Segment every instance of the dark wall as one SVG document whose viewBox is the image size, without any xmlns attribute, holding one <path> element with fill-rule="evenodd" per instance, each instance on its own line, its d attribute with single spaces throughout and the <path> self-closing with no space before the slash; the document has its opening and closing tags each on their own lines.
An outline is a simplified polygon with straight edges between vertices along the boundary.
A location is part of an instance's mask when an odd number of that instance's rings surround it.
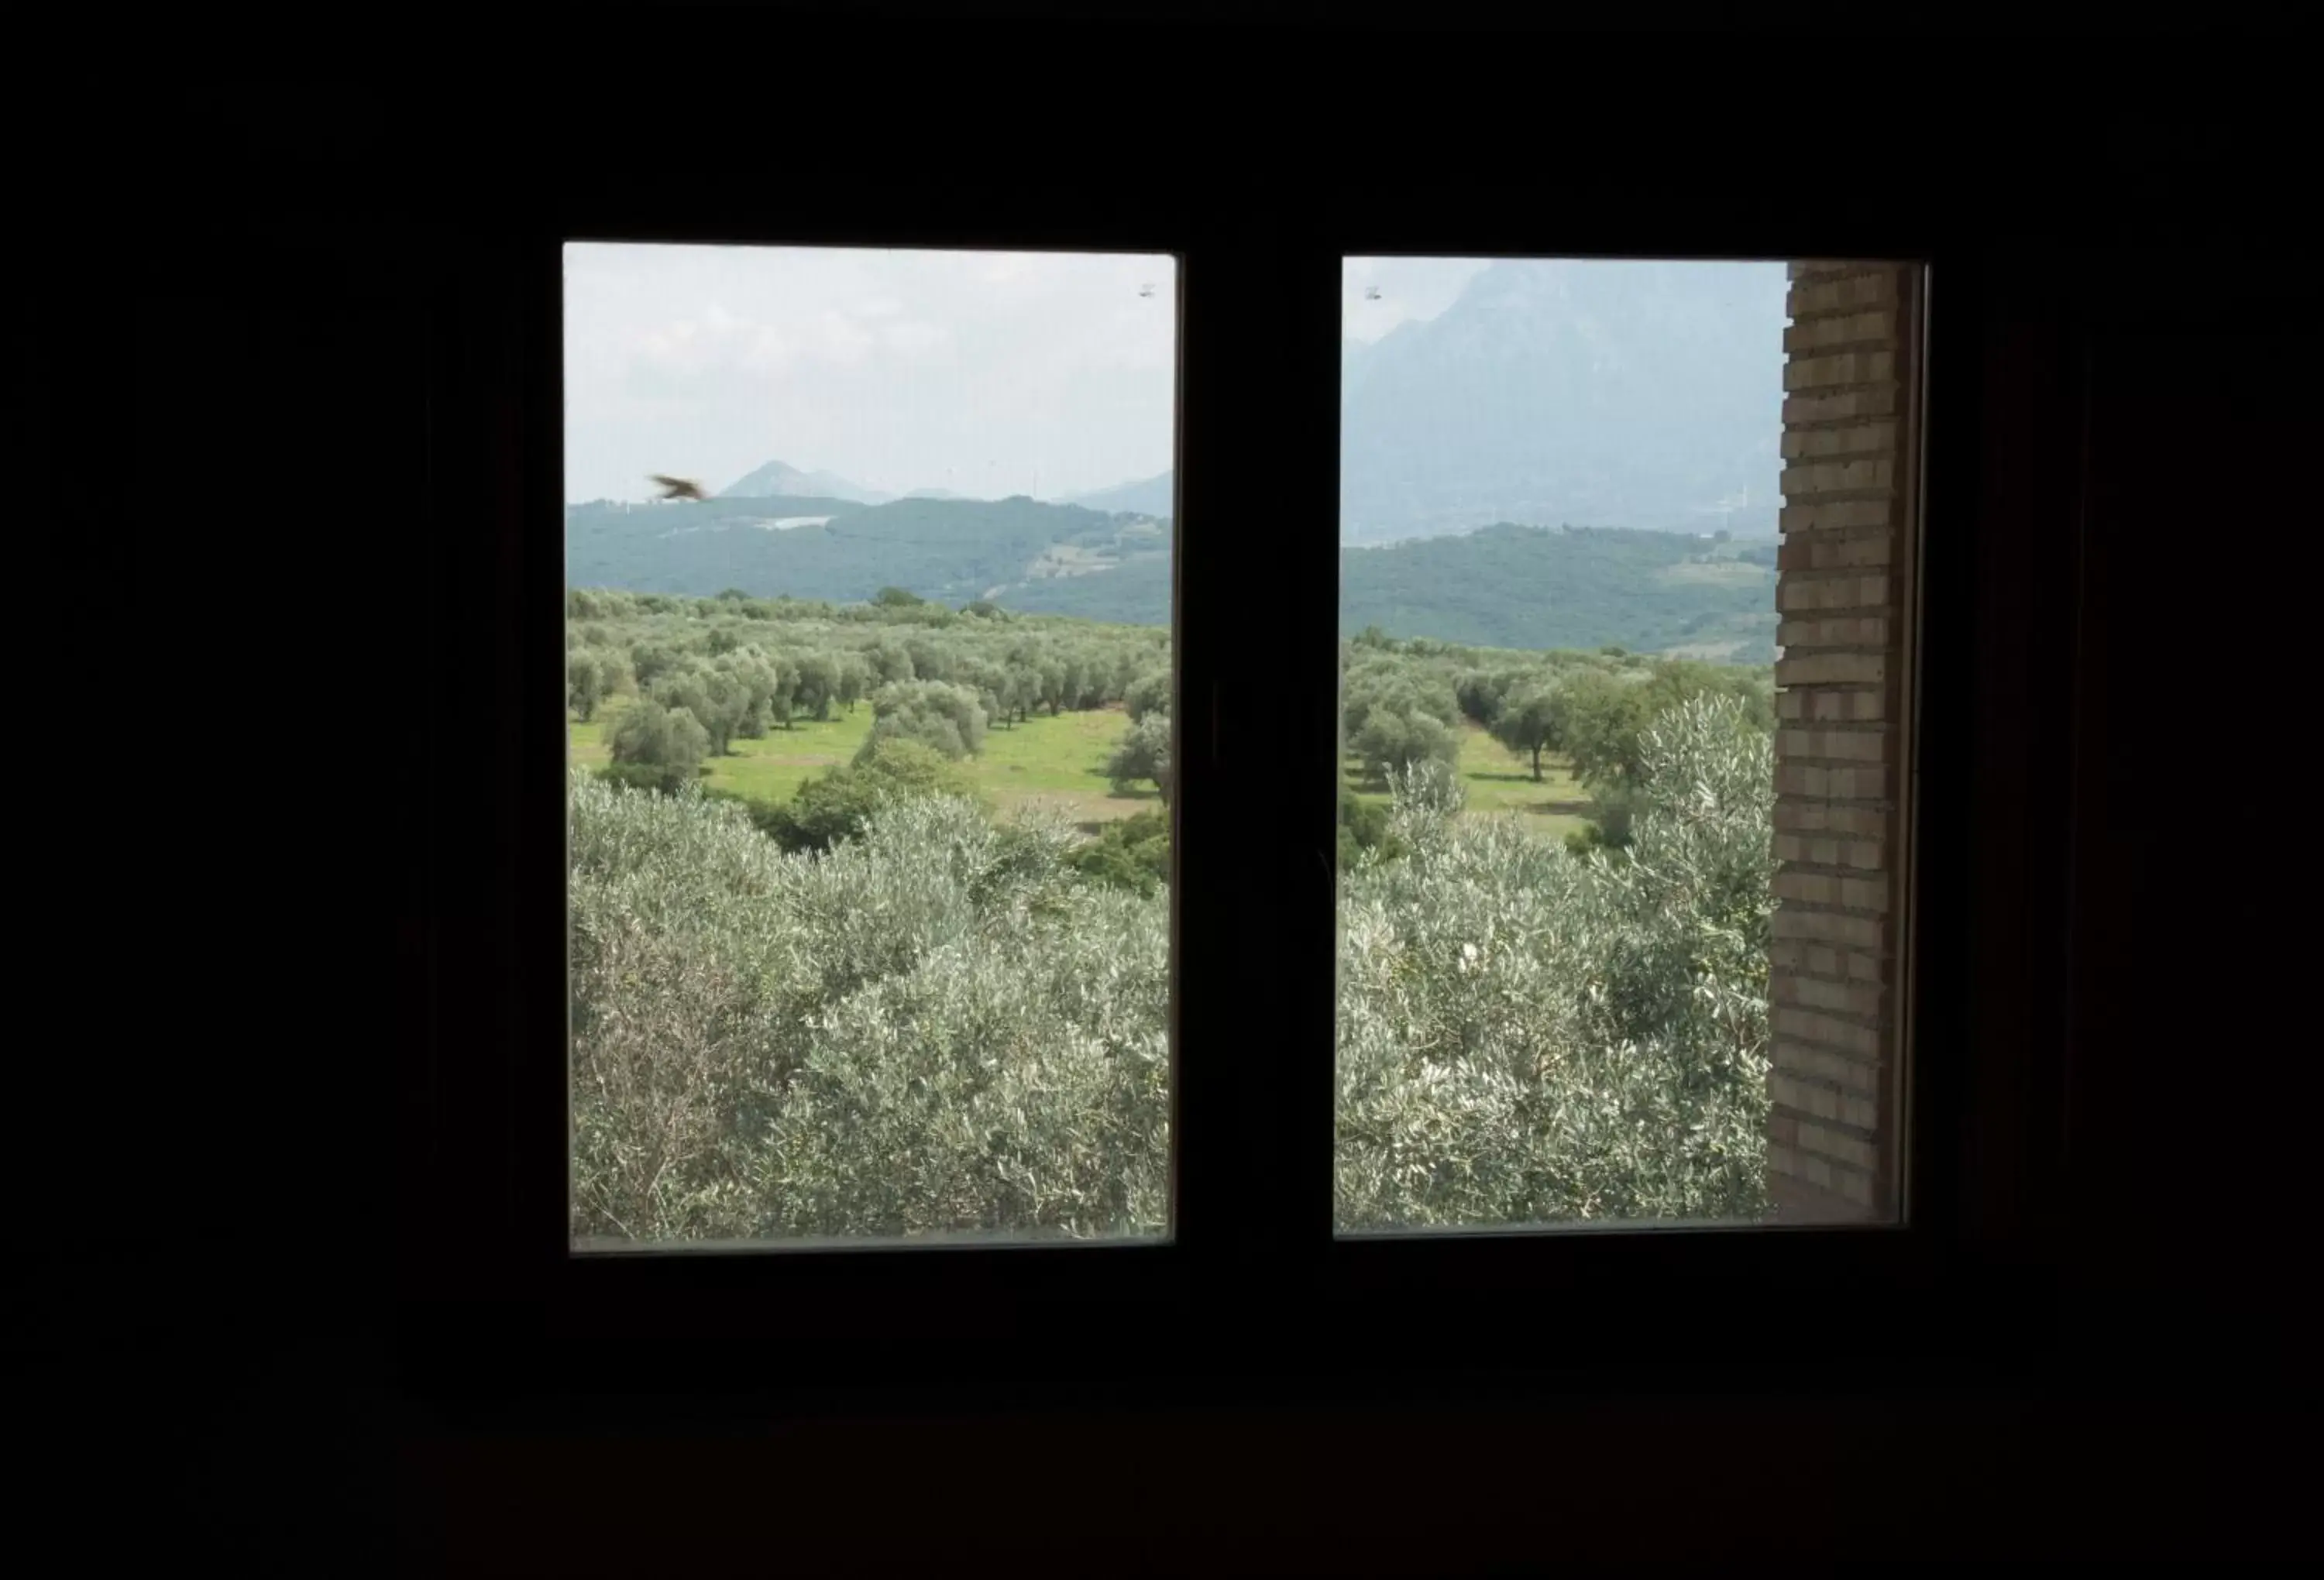
<svg viewBox="0 0 2324 1580">
<path fill-rule="evenodd" d="M 414 23 L 315 73 L 186 71 L 100 85 L 144 156 L 85 184 L 56 159 L 37 178 L 60 219 L 25 290 L 30 429 L 47 448 L 41 508 L 90 563 L 18 585 L 139 586 L 180 664 L 152 669 L 64 626 L 56 673 L 115 661 L 159 758 L 146 790 L 108 797 L 117 868 L 76 937 L 108 960 L 66 1058 L 41 1059 L 21 1123 L 40 1132 L 21 1178 L 42 1246 L 15 1352 L 40 1382 L 36 1457 L 92 1548 L 137 1535 L 334 1567 L 400 1555 L 426 1568 L 673 1567 L 714 1551 L 816 1569 L 938 1557 L 1105 1569 L 1524 1566 L 1583 1554 L 2251 1549 L 2282 1534 L 2280 1433 L 2310 1373 L 2292 1288 L 2304 1244 L 2304 891 L 2284 885 L 2304 845 L 2302 644 L 2314 381 L 2291 353 L 2309 326 L 2284 221 L 2282 113 L 2263 51 L 1914 50 L 1896 40 L 1898 124 L 1830 156 L 1862 170 L 1860 205 L 1797 213 L 1784 179 L 1821 123 L 1773 109 L 1799 46 L 1526 35 L 1308 39 L 1250 32 L 825 32 L 712 9 L 489 46 Z M 1902 1352 L 1886 1367 L 1826 1365 L 1813 1336 L 1849 1316 L 1824 1291 L 1795 1352 L 1727 1364 L 1704 1310 L 1706 1363 L 1664 1373 L 1564 1356 L 1562 1376 L 1432 1389 L 1408 1364 L 1391 1398 L 1362 1376 L 1059 1399 L 850 1411 L 844 1386 L 788 1419 L 569 1392 L 459 1410 L 396 1386 L 393 1318 L 412 1276 L 490 1281 L 493 1269 L 431 1254 L 429 1226 L 510 1187 L 492 1105 L 463 1102 L 475 1051 L 530 1024 L 544 942 L 518 936 L 510 889 L 528 841 L 487 789 L 556 770 L 514 730 L 540 545 L 513 535 L 528 433 L 556 416 L 527 359 L 553 334 L 520 248 L 553 215 L 679 210 L 746 232 L 786 203 L 842 232 L 905 208 L 967 240 L 997 213 L 1167 246 L 1173 224 L 1218 202 L 1288 207 L 1385 245 L 1434 219 L 1445 247 L 1932 252 L 1959 402 L 1933 415 L 1939 492 L 1981 526 L 1932 565 L 1931 589 L 1976 613 L 1931 636 L 1954 719 L 1984 720 L 1977 754 L 1928 770 L 1980 832 L 1970 866 L 1942 877 L 1981 910 L 1950 938 L 1965 1074 L 1947 1100 L 1998 1161 L 1949 1212 L 2019 1270 L 2023 1305 L 1975 1310 L 1984 1363 Z M 773 1343 L 766 1355 L 637 1356 L 654 1368 L 812 1366 Z M 1407 1357 L 1466 1339 L 1421 1329 L 1379 1336 Z M 783 114 L 763 115 L 752 63 L 779 60 Z M 94 133 L 60 118 L 49 137 L 98 162 Z M 1093 84 L 1149 108 L 1104 114 Z"/>
</svg>

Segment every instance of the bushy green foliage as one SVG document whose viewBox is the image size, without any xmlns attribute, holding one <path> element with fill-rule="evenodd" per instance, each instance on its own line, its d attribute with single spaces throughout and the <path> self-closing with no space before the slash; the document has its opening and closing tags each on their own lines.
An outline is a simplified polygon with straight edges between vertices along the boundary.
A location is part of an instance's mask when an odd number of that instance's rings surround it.
<svg viewBox="0 0 2324 1580">
<path fill-rule="evenodd" d="M 1126 709 L 1132 720 L 1141 719 L 1150 712 L 1168 711 L 1172 705 L 1173 677 L 1167 667 L 1142 675 L 1127 688 L 1123 698 Z"/>
<path fill-rule="evenodd" d="M 859 835 L 877 812 L 887 804 L 939 795 L 973 798 L 968 780 L 942 752 L 913 739 L 894 738 L 872 741 L 856 762 L 831 769 L 802 784 L 789 803 L 751 809 L 752 820 L 788 851 L 825 850 L 839 841 Z"/>
<path fill-rule="evenodd" d="M 1495 703 L 1489 727 L 1495 739 L 1512 752 L 1527 757 L 1534 781 L 1542 780 L 1541 754 L 1561 746 L 1564 715 L 1562 689 L 1554 679 L 1545 676 L 1529 679 L 1502 694 Z"/>
<path fill-rule="evenodd" d="M 1771 877 L 1771 749 L 1731 699 L 1691 702 L 1656 723 L 1643 756 L 1642 804 L 1629 860 L 1581 859 L 1503 823 L 1397 816 L 1409 853 L 1342 883 L 1337 1213 L 1342 1228 L 1502 1224 L 1642 1216 L 1709 1218 L 1755 1215 L 1763 1209 L 1766 1053 L 1766 963 Z"/>
<path fill-rule="evenodd" d="M 1340 788 L 1338 808 L 1337 853 L 1339 867 L 1343 873 L 1356 866 L 1369 851 L 1380 859 L 1391 859 L 1402 853 L 1404 847 L 1390 828 L 1390 809 L 1378 802 L 1360 799 L 1343 784 Z"/>
<path fill-rule="evenodd" d="M 577 718 L 585 721 L 590 720 L 606 690 L 606 676 L 597 654 L 592 648 L 568 648 L 567 658 L 567 704 Z"/>
<path fill-rule="evenodd" d="M 1085 877 L 1143 896 L 1150 895 L 1169 879 L 1169 827 L 1167 813 L 1151 809 L 1106 824 L 1098 837 L 1079 846 L 1067 858 L 1068 866 Z"/>
<path fill-rule="evenodd" d="M 647 767 L 661 770 L 681 781 L 691 778 L 710 749 L 710 736 L 687 707 L 668 708 L 653 699 L 644 699 L 625 711 L 608 740 L 613 765 Z"/>
<path fill-rule="evenodd" d="M 1167 711 L 1148 711 L 1130 722 L 1108 760 L 1105 770 L 1116 794 L 1125 794 L 1137 784 L 1152 782 L 1167 804 L 1173 789 L 1172 720 Z"/>
<path fill-rule="evenodd" d="M 978 692 L 938 679 L 890 682 L 873 695 L 875 723 L 859 755 L 867 756 L 884 741 L 897 739 L 921 742 L 954 759 L 970 755 L 982 749 L 988 720 Z"/>
<path fill-rule="evenodd" d="M 1495 654 L 1419 639 L 1392 640 L 1349 641 L 1343 685 L 1343 739 L 1372 780 L 1425 758 L 1454 760 L 1424 719 L 1445 722 L 1452 750 L 1458 751 L 1457 721 L 1464 718 L 1482 725 L 1541 782 L 1547 754 L 1560 754 L 1590 794 L 1595 829 L 1573 841 L 1578 849 L 1618 848 L 1628 842 L 1628 823 L 1644 734 L 1662 713 L 1694 697 L 1713 696 L 1736 700 L 1747 722 L 1765 732 L 1773 729 L 1772 676 L 1768 670 L 1630 654 L 1615 646 L 1596 653 Z"/>
<path fill-rule="evenodd" d="M 632 796 L 582 780 L 572 791 L 571 915 L 576 1233 L 640 1239 L 886 1235 L 982 1229 L 1032 1235 L 1154 1234 L 1164 1226 L 1168 1174 L 1164 908 L 1073 875 L 1065 864 L 1075 837 L 1061 822 L 996 829 L 969 803 L 938 796 L 887 806 L 862 834 L 819 856 L 785 855 L 732 807 L 691 792 L 675 798 Z"/>
<path fill-rule="evenodd" d="M 1424 759 L 1449 765 L 1457 759 L 1459 707 L 1454 689 L 1436 666 L 1411 664 L 1383 651 L 1388 645 L 1384 638 L 1356 645 L 1360 656 L 1350 663 L 1343 680 L 1343 724 L 1348 749 L 1359 757 L 1368 777 L 1379 783 Z"/>
<path fill-rule="evenodd" d="M 1162 1230 L 1167 1203 L 1167 895 L 1117 877 L 1063 822 L 1033 818 L 1002 828 L 951 795 L 886 800 L 820 854 L 787 853 L 733 807 L 689 789 L 673 797 L 632 795 L 582 778 L 571 789 L 570 914 L 576 1233 L 652 1240 L 981 1231 L 1081 1236 Z M 1345 1228 L 1757 1213 L 1763 1204 L 1771 749 L 1739 698 L 1694 696 L 1655 717 L 1638 749 L 1634 835 L 1627 859 L 1578 858 L 1500 822 L 1457 820 L 1458 781 L 1427 761 L 1397 773 L 1387 831 L 1404 856 L 1350 863 L 1342 879 L 1338 1215 Z M 1130 859 L 1161 836 L 1158 820 L 1094 841 Z"/>
<path fill-rule="evenodd" d="M 643 762 L 610 762 L 597 768 L 595 776 L 609 785 L 672 795 L 687 785 L 699 783 L 699 770 Z"/>
</svg>

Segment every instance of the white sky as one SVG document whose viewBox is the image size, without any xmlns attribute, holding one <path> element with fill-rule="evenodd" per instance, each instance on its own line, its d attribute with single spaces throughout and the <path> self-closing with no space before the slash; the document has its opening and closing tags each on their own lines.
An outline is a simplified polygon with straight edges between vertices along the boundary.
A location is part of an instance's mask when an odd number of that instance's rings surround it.
<svg viewBox="0 0 2324 1580">
<path fill-rule="evenodd" d="M 773 459 L 893 493 L 935 487 L 979 497 L 1072 495 L 1157 474 L 1173 464 L 1176 261 L 1165 256 L 571 243 L 564 253 L 567 498 L 647 498 L 651 472 L 698 478 L 715 491 Z M 1402 321 L 1438 315 L 1486 263 L 1476 259 L 1349 259 L 1342 292 L 1345 334 L 1371 342 Z"/>
<path fill-rule="evenodd" d="M 646 498 L 650 472 L 692 477 L 718 491 L 771 459 L 891 492 L 936 487 L 979 497 L 1075 494 L 1161 473 L 1173 464 L 1176 264 L 1167 256 L 570 243 L 564 252 L 567 499 Z"/>
</svg>

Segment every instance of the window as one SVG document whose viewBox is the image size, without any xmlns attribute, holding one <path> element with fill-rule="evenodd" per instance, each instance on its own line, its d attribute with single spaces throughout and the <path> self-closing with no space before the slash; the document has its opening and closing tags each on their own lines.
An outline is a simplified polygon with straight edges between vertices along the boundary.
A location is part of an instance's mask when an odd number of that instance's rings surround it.
<svg viewBox="0 0 2324 1580">
<path fill-rule="evenodd" d="M 1345 263 L 1342 453 L 1342 803 L 1336 1220 L 1343 1230 L 1570 1226 L 1601 1221 L 1893 1221 L 1898 1213 L 1902 940 L 1917 400 L 1913 370 L 1919 271 L 1895 263 L 1351 258 Z"/>
<path fill-rule="evenodd" d="M 1341 487 L 1343 751 L 1336 1219 L 1342 1230 L 1552 1226 L 1624 1219 L 1757 1220 L 1766 1213 L 1775 745 L 1776 568 L 1785 288 L 1781 263 L 1351 257 L 1345 265 Z"/>
<path fill-rule="evenodd" d="M 572 243 L 565 252 L 567 683 L 572 1236 L 580 1249 L 829 1240 L 1156 1238 L 1170 1230 L 1170 927 L 1176 261 L 1167 256 Z"/>
<path fill-rule="evenodd" d="M 1298 1244 L 1311 1191 L 1341 1235 L 1614 1225 L 1898 1222 L 1917 426 L 1918 270 L 1903 264 L 1351 256 L 1339 262 L 1337 678 L 1300 666 L 1314 540 L 1286 526 L 1176 565 L 1176 262 L 1165 255 L 571 244 L 565 260 L 571 1236 L 581 1250 L 759 1244 L 1164 1240 L 1182 1232 L 1181 996 L 1197 1002 L 1199 1060 L 1197 1221 L 1250 1214 L 1278 1245 Z M 1298 762 L 1311 703 L 1329 700 L 1336 760 L 1336 969 L 1300 951 L 1301 813 L 1271 799 L 1272 752 Z M 1206 612 L 1201 751 L 1187 758 L 1173 589 L 1193 587 Z M 1309 976 L 1330 988 L 1331 1082 L 1308 1081 Z M 1283 414 L 1286 477 L 1317 458 L 1295 409 Z M 1276 1141 L 1329 1115 L 1328 1154 Z M 1261 326 L 1277 295 L 1216 298 Z M 1264 379 L 1213 434 L 1262 409 Z M 1240 494 L 1231 510 L 1314 513 Z"/>
</svg>

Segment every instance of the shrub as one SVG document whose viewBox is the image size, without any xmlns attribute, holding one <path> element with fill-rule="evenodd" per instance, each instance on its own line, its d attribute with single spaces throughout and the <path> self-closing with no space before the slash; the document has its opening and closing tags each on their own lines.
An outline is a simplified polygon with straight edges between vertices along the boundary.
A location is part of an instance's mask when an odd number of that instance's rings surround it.
<svg viewBox="0 0 2324 1580">
<path fill-rule="evenodd" d="M 1404 852 L 1403 843 L 1390 829 L 1390 808 L 1379 803 L 1361 799 L 1343 785 L 1339 793 L 1338 864 L 1343 873 L 1358 866 L 1367 852 L 1375 853 L 1377 859 L 1391 859 Z"/>
<path fill-rule="evenodd" d="M 1696 699 L 1657 721 L 1642 746 L 1638 808 L 1628 860 L 1580 860 L 1501 822 L 1452 822 L 1432 812 L 1443 791 L 1425 772 L 1402 785 L 1395 824 L 1413 847 L 1404 861 L 1368 867 L 1342 888 L 1337 1208 L 1342 1228 L 1498 1224 L 1632 1216 L 1733 1217 L 1762 1211 L 1767 1028 L 1766 965 L 1771 897 L 1771 749 L 1734 699 Z"/>
<path fill-rule="evenodd" d="M 1166 836 L 1126 824 L 1087 844 L 1053 818 L 997 827 L 967 801 L 943 793 L 882 799 L 821 854 L 789 853 L 755 833 L 741 809 L 687 787 L 673 796 L 625 795 L 585 776 L 572 784 L 569 896 L 576 1232 L 648 1240 L 983 1231 L 1074 1236 L 1160 1231 L 1167 1205 L 1167 900 L 1157 886 L 1114 883 L 1106 844 L 1126 858 Z M 1579 859 L 1503 821 L 1458 821 L 1459 781 L 1431 762 L 1396 773 L 1386 831 L 1406 852 L 1342 871 L 1335 1208 L 1342 1228 L 1508 1224 L 1624 1217 L 1735 1217 L 1763 1210 L 1773 753 L 1745 698 L 1696 696 L 1661 712 L 1638 739 L 1631 845 L 1624 859 Z M 927 749 L 890 742 L 871 761 L 914 752 L 932 773 L 952 770 Z"/>
<path fill-rule="evenodd" d="M 1158 1232 L 1166 1223 L 1167 1168 L 1165 910 L 1157 904 L 1070 877 L 1071 829 L 1051 819 L 997 830 L 968 802 L 941 795 L 882 807 L 861 835 L 816 858 L 786 854 L 752 831 L 737 808 L 690 792 L 670 798 L 622 796 L 586 779 L 573 786 L 570 888 L 576 1233 L 642 1239 L 922 1233 L 955 1228 L 1076 1236 Z"/>
<path fill-rule="evenodd" d="M 942 753 L 918 741 L 906 739 L 873 739 L 854 763 L 834 768 L 802 784 L 788 804 L 761 807 L 751 814 L 753 822 L 788 851 L 821 850 L 862 832 L 872 815 L 886 804 L 934 795 L 974 796 L 969 782 Z"/>
<path fill-rule="evenodd" d="M 978 694 L 968 687 L 944 682 L 918 679 L 894 682 L 881 687 L 873 698 L 875 715 L 873 730 L 859 751 L 860 761 L 884 740 L 901 739 L 921 742 L 954 759 L 981 750 L 988 720 Z"/>
<path fill-rule="evenodd" d="M 655 699 L 646 698 L 629 708 L 615 724 L 609 739 L 609 754 L 613 766 L 662 770 L 662 777 L 675 784 L 690 780 L 710 749 L 709 735 L 687 707 L 666 708 Z"/>
<path fill-rule="evenodd" d="M 1115 795 L 1126 795 L 1139 782 L 1153 782 L 1164 804 L 1168 804 L 1173 787 L 1172 723 L 1167 711 L 1146 712 L 1129 726 L 1108 759 L 1105 769 Z"/>
<path fill-rule="evenodd" d="M 663 795 L 674 795 L 686 786 L 698 782 L 699 769 L 648 763 L 615 763 L 601 766 L 595 774 L 601 782 L 620 787 Z"/>
<path fill-rule="evenodd" d="M 1098 836 L 1076 848 L 1067 858 L 1067 865 L 1085 877 L 1142 896 L 1151 895 L 1169 878 L 1169 828 L 1167 813 L 1150 809 L 1106 824 Z"/>
</svg>

